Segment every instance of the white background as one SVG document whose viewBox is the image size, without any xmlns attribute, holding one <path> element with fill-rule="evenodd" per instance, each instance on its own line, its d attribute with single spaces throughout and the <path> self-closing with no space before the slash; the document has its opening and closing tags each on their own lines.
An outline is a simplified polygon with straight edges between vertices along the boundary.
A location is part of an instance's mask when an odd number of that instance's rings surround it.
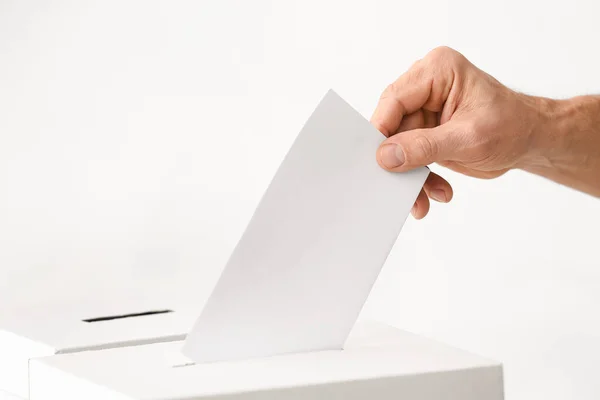
<svg viewBox="0 0 600 400">
<path fill-rule="evenodd" d="M 599 19 L 600 3 L 594 0 L 551 1 L 511 0 L 489 3 L 475 0 L 389 1 L 101 1 L 0 1 L 0 313 L 23 308 L 42 308 L 48 294 L 65 303 L 94 296 L 112 298 L 135 292 L 151 296 L 158 291 L 177 296 L 178 304 L 201 306 L 276 169 L 308 115 L 330 86 L 369 118 L 381 91 L 413 62 L 438 45 L 451 45 L 511 88 L 534 94 L 557 97 L 600 92 Z M 456 196 L 451 205 L 434 205 L 426 221 L 408 221 L 362 314 L 504 361 L 507 399 L 596 399 L 600 393 L 595 371 L 600 360 L 600 200 L 517 171 L 493 181 L 476 181 L 433 167 L 452 182 Z"/>
</svg>

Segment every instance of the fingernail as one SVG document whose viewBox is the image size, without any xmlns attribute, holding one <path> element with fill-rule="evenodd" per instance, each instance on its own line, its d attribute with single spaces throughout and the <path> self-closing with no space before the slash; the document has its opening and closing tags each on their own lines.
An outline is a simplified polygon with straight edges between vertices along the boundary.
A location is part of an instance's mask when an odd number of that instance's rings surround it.
<svg viewBox="0 0 600 400">
<path fill-rule="evenodd" d="M 430 197 L 439 202 L 447 202 L 447 198 L 445 192 L 442 190 L 438 189 L 434 189 L 430 191 Z"/>
<path fill-rule="evenodd" d="M 380 159 L 382 163 L 385 167 L 390 169 L 398 167 L 402 165 L 405 161 L 404 153 L 398 145 L 389 143 L 383 145 L 380 149 Z"/>
</svg>

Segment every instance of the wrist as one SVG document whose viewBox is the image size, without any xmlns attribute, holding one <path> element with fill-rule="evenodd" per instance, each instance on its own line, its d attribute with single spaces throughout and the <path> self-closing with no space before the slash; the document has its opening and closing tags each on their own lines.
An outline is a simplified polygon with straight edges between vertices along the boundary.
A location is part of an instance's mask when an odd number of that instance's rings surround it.
<svg viewBox="0 0 600 400">
<path fill-rule="evenodd" d="M 600 96 L 581 96 L 566 100 L 540 100 L 544 105 L 540 107 L 540 112 L 538 122 L 532 130 L 529 142 L 531 146 L 520 168 L 589 194 L 600 197 L 600 120 Z"/>
<path fill-rule="evenodd" d="M 600 138 L 600 96 L 579 96 L 569 99 L 559 100 L 537 97 L 533 98 L 532 102 L 535 108 L 528 150 L 522 164 L 522 168 L 529 171 L 538 173 L 547 169 L 567 169 L 571 166 L 578 166 L 587 159 L 590 154 L 590 138 L 596 137 Z"/>
</svg>

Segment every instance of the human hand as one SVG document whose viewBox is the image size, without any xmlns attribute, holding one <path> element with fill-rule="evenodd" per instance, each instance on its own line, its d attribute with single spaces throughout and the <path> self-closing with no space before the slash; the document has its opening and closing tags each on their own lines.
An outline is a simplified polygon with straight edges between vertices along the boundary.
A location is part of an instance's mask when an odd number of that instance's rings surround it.
<svg viewBox="0 0 600 400">
<path fill-rule="evenodd" d="M 468 176 L 487 179 L 498 177 L 513 168 L 521 168 L 526 164 L 534 162 L 538 133 L 546 123 L 548 99 L 529 96 L 512 91 L 475 66 L 459 53 L 449 48 L 441 47 L 432 51 L 424 58 L 418 61 L 384 91 L 371 120 L 372 124 L 387 137 L 378 150 L 377 159 L 380 165 L 387 170 L 399 172 L 435 163 Z M 429 198 L 445 203 L 451 200 L 453 191 L 449 183 L 437 174 L 431 173 L 412 210 L 413 217 L 422 219 L 429 211 Z"/>
</svg>

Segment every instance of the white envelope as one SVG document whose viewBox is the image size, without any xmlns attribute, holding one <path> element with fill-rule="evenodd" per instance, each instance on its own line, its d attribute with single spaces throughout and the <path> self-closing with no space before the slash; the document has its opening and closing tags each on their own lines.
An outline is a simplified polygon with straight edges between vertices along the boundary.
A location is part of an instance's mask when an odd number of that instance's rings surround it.
<svg viewBox="0 0 600 400">
<path fill-rule="evenodd" d="M 298 352 L 341 349 L 351 330 L 429 172 L 425 167 L 405 173 L 389 173 L 376 163 L 376 151 L 384 136 L 333 91 L 329 91 L 306 123 L 278 170 L 229 260 L 213 292 L 184 345 L 183 353 L 197 363 L 270 356 Z"/>
</svg>

